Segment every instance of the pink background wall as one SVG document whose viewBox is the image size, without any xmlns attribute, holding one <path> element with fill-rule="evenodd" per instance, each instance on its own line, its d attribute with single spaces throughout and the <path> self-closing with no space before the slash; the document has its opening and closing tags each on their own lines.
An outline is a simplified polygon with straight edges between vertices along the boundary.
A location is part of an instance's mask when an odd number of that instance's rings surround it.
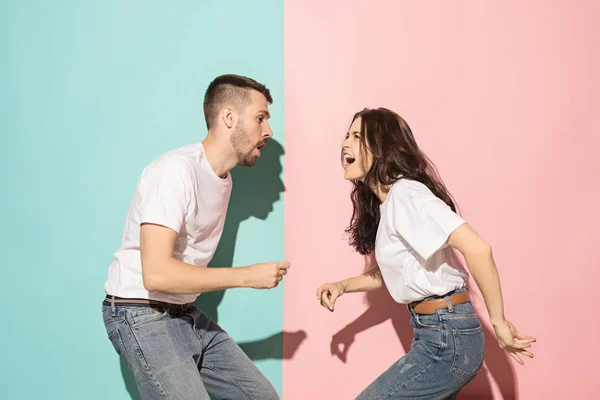
<svg viewBox="0 0 600 400">
<path fill-rule="evenodd" d="M 461 397 L 533 399 L 600 398 L 596 359 L 600 359 L 597 343 L 600 321 L 594 306 L 600 265 L 595 257 L 600 220 L 598 210 L 600 75 L 600 5 L 593 1 L 570 1 L 436 2 L 287 0 L 285 6 L 285 122 L 286 136 L 285 193 L 286 255 L 293 267 L 285 283 L 285 331 L 306 330 L 309 337 L 292 359 L 284 361 L 284 399 L 351 399 L 403 354 L 412 337 L 405 306 L 395 306 L 385 292 L 344 295 L 332 314 L 322 309 L 315 298 L 315 290 L 322 282 L 342 279 L 363 272 L 364 259 L 350 250 L 343 232 L 350 218 L 349 183 L 345 182 L 339 160 L 340 145 L 353 113 L 362 108 L 384 106 L 399 112 L 410 124 L 420 145 L 436 164 L 467 219 L 492 245 L 503 283 L 507 315 L 522 332 L 536 336 L 535 358 L 522 367 L 508 360 L 488 335 L 486 368 Z M 335 334 L 335 340 L 352 341 L 345 363 L 330 353 L 330 345 Z"/>
</svg>

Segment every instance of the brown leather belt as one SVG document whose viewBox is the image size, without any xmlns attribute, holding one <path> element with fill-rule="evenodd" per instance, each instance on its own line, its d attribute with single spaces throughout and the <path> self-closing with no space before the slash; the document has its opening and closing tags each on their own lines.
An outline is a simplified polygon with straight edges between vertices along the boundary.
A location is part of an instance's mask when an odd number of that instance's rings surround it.
<svg viewBox="0 0 600 400">
<path fill-rule="evenodd" d="M 433 314 L 438 310 L 443 309 L 449 307 L 445 299 L 446 298 L 441 298 L 432 300 L 424 301 L 411 306 L 415 313 L 420 314 L 424 314 L 428 315 Z M 449 296 L 450 303 L 454 306 L 465 303 L 469 301 L 469 294 L 466 290 L 465 292 Z"/>
<path fill-rule="evenodd" d="M 160 308 L 165 310 L 170 313 L 181 312 L 185 311 L 190 308 L 193 304 L 192 303 L 180 304 L 169 303 L 160 301 L 146 299 L 136 298 L 122 298 L 120 297 L 107 295 L 104 300 L 104 304 L 109 305 L 113 302 L 113 296 L 114 298 L 114 304 L 124 306 L 148 306 L 154 308 Z"/>
</svg>

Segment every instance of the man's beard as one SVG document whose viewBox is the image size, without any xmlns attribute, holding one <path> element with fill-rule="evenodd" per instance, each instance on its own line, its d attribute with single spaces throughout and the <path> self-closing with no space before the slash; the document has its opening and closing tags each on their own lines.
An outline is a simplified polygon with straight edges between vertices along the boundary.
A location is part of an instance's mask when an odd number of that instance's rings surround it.
<svg viewBox="0 0 600 400">
<path fill-rule="evenodd" d="M 248 137 L 246 132 L 242 121 L 240 120 L 234 131 L 231 136 L 231 140 L 232 146 L 235 152 L 238 159 L 239 164 L 241 165 L 250 167 L 255 165 L 256 159 L 252 154 L 256 146 L 252 145 L 251 141 Z"/>
</svg>

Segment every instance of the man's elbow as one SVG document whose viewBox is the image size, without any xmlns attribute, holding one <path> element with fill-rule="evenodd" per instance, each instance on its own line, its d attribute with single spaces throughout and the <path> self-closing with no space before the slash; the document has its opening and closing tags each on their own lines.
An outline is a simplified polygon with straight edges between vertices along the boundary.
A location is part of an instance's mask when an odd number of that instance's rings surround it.
<svg viewBox="0 0 600 400">
<path fill-rule="evenodd" d="M 142 277 L 143 285 L 146 290 L 150 292 L 159 291 L 164 291 L 164 280 L 158 270 L 157 267 L 148 262 L 142 262 Z"/>
<path fill-rule="evenodd" d="M 146 274 L 144 274 L 143 277 L 143 285 L 146 290 L 150 292 L 162 291 L 159 284 L 159 280 L 150 277 Z"/>
</svg>

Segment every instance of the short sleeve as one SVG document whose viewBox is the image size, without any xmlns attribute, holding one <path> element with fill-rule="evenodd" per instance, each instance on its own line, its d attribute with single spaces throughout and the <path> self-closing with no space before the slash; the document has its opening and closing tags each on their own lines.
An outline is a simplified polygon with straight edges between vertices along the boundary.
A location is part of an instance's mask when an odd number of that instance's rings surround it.
<svg viewBox="0 0 600 400">
<path fill-rule="evenodd" d="M 393 225 L 396 233 L 404 239 L 423 259 L 427 260 L 443 246 L 452 232 L 466 221 L 458 215 L 444 202 L 428 190 L 412 191 L 398 194 L 390 191 L 391 200 L 389 207 L 388 216 L 393 218 Z"/>
<path fill-rule="evenodd" d="M 140 187 L 141 202 L 140 213 L 140 224 L 149 223 L 165 226 L 179 233 L 184 222 L 192 197 L 192 188 L 191 167 L 186 160 L 174 158 L 168 158 L 148 167 L 143 175 Z"/>
</svg>

